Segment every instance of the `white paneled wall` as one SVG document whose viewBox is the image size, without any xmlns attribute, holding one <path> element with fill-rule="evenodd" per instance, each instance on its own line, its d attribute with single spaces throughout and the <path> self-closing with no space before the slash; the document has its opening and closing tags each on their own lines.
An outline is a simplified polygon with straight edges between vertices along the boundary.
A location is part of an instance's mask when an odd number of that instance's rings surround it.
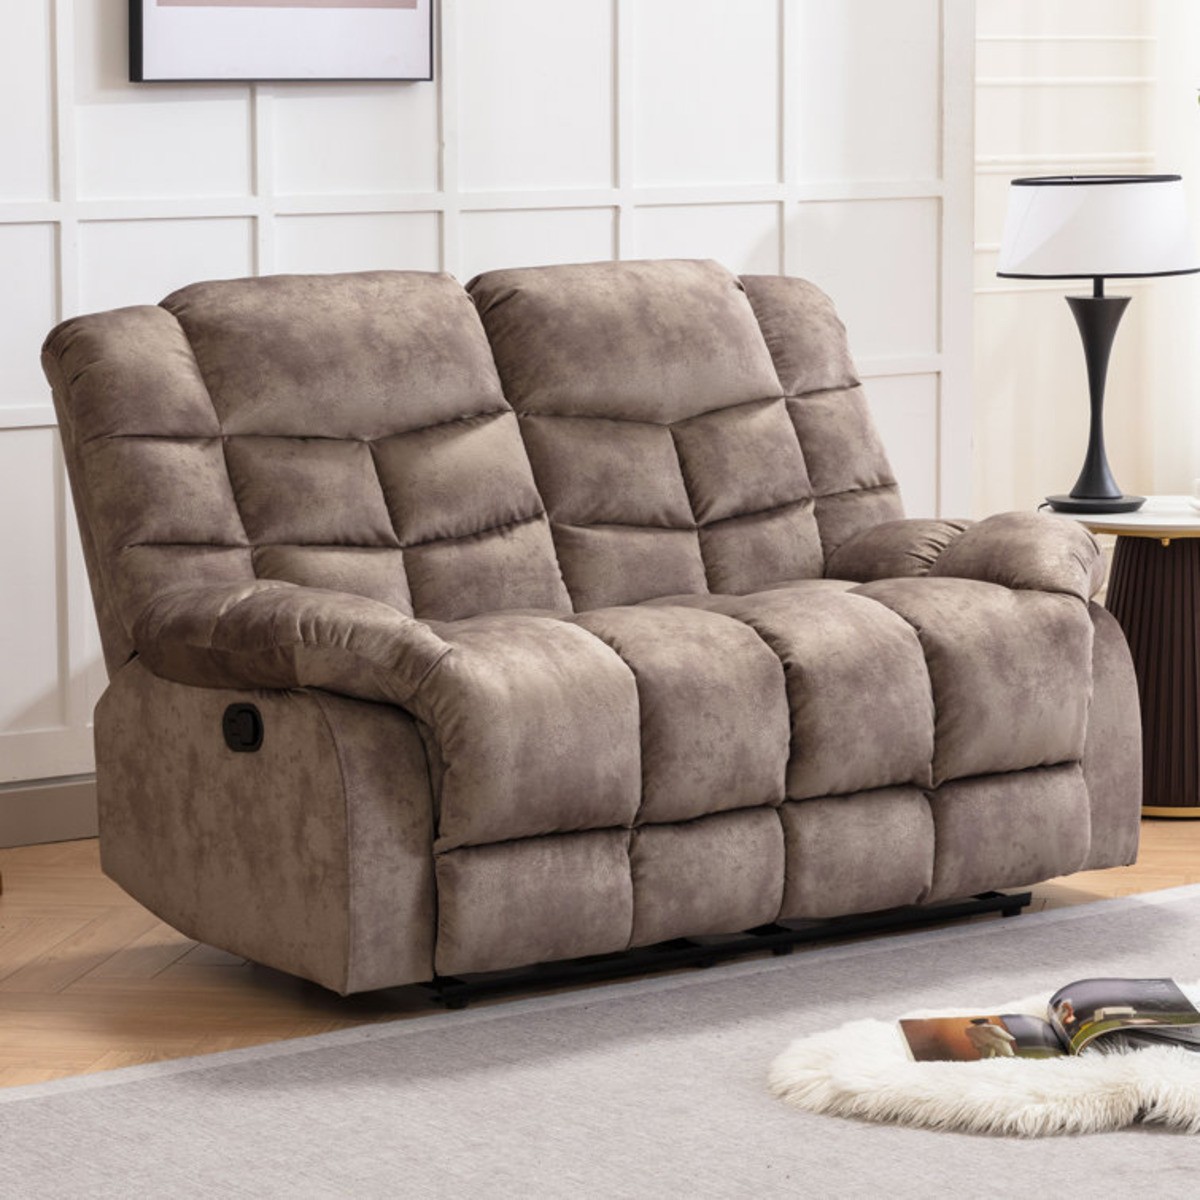
<svg viewBox="0 0 1200 1200">
<path fill-rule="evenodd" d="M 977 514 L 1034 506 L 1047 494 L 1070 491 L 1081 467 L 1087 439 L 1088 405 L 1084 360 L 1077 330 L 1063 297 L 1070 292 L 1090 292 L 1088 281 L 1048 282 L 998 279 L 995 268 L 1010 180 L 1021 175 L 1148 172 L 1173 169 L 1169 154 L 1159 154 L 1154 112 L 1158 22 L 1153 4 L 1114 0 L 977 0 L 975 476 L 974 505 Z M 1152 415 L 1147 393 L 1154 293 L 1179 286 L 1175 280 L 1122 280 L 1109 286 L 1108 293 L 1133 295 L 1115 342 L 1106 396 L 1106 441 L 1117 483 L 1129 492 L 1154 491 Z"/>
<path fill-rule="evenodd" d="M 959 0 L 441 0 L 435 82 L 379 85 L 132 85 L 125 82 L 125 0 L 19 0 L 0 15 L 0 244 L 0 481 L 0 781 L 63 776 L 91 769 L 88 718 L 103 678 L 37 349 L 55 320 L 81 311 L 150 301 L 194 279 L 261 273 L 393 268 L 446 269 L 464 279 L 490 267 L 660 255 L 715 257 L 736 271 L 808 275 L 839 303 L 912 513 L 961 512 L 969 506 L 973 11 Z"/>
<path fill-rule="evenodd" d="M 1154 491 L 1172 493 L 1189 492 L 1200 473 L 1200 303 L 1200 275 L 1161 281 L 1161 285 L 1146 289 L 1148 334 L 1144 344 L 1147 364 L 1142 410 L 1153 442 Z M 1155 137 L 1159 169 L 1182 173 L 1187 188 L 1194 229 L 1200 232 L 1200 105 L 1196 104 L 1200 82 L 1200 5 L 1193 0 L 1155 0 L 1154 9 L 1157 35 L 1154 110 Z"/>
</svg>

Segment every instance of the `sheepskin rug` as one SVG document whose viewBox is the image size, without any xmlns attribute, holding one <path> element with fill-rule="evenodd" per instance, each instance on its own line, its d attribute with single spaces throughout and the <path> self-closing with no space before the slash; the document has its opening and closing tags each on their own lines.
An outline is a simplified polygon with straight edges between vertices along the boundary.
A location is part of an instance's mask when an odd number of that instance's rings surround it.
<svg viewBox="0 0 1200 1200">
<path fill-rule="evenodd" d="M 1124 1051 L 1089 1051 L 1077 1057 L 1041 1059 L 996 1058 L 970 1062 L 913 1062 L 896 1021 L 860 1020 L 794 1042 L 771 1064 L 768 1086 L 783 1101 L 811 1112 L 939 1130 L 1024 1137 L 1092 1133 L 1119 1129 L 1140 1121 L 1191 1133 L 1200 1133 L 1200 1052 L 1166 1046 Z M 1049 994 L 998 1005 L 979 1005 L 976 1011 L 1020 1013 L 1044 1017 Z M 955 1016 L 963 1009 L 906 1013 L 908 1017 Z M 1197 984 L 1184 984 L 1183 991 L 1195 998 Z"/>
</svg>

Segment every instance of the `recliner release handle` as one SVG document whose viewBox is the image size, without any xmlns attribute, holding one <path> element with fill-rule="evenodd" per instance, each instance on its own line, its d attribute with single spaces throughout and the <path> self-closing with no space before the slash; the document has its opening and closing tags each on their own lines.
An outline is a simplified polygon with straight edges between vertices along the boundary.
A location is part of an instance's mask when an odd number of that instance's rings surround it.
<svg viewBox="0 0 1200 1200">
<path fill-rule="evenodd" d="M 264 725 L 261 713 L 254 704 L 236 703 L 227 707 L 222 718 L 222 729 L 226 745 L 234 752 L 256 752 L 263 743 Z"/>
</svg>

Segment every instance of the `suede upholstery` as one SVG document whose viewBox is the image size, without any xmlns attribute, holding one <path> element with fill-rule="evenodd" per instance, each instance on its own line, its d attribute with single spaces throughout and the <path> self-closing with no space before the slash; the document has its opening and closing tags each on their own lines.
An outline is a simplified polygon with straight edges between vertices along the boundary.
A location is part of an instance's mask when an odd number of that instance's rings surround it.
<svg viewBox="0 0 1200 1200">
<path fill-rule="evenodd" d="M 1093 603 L 1088 606 L 1094 627 L 1092 671 L 1093 675 L 1093 696 L 1082 763 L 1091 812 L 1090 849 L 1082 869 L 1134 863 L 1138 847 L 1138 825 L 1122 818 L 1129 793 L 1138 791 L 1142 768 L 1142 744 L 1137 685 L 1130 651 L 1118 621 L 1105 609 Z"/>
<path fill-rule="evenodd" d="M 427 978 L 432 974 L 436 915 L 432 857 L 433 819 L 429 780 L 420 736 L 411 718 L 394 706 L 360 702 L 319 689 L 243 691 L 190 687 L 156 677 L 136 658 L 116 672 L 96 711 L 97 777 L 102 867 L 138 900 L 188 936 L 231 948 L 259 962 L 311 978 L 344 993 L 386 986 L 401 978 Z M 253 754 L 231 752 L 221 739 L 221 713 L 232 702 L 253 702 L 265 724 L 263 747 Z"/>
<path fill-rule="evenodd" d="M 96 721 L 105 869 L 150 907 L 192 935 L 346 991 L 614 950 L 670 939 L 936 900 L 1130 859 L 1137 847 L 1137 700 L 1120 631 L 1089 600 L 1101 581 L 1097 544 L 1072 521 L 1011 513 L 976 523 L 902 519 L 899 494 L 830 300 L 802 279 L 733 276 L 711 262 L 631 262 L 490 272 L 463 288 L 446 275 L 394 272 L 198 283 L 153 306 L 72 319 L 50 334 L 45 349 L 111 680 Z M 236 699 L 259 705 L 268 731 L 260 752 L 232 753 L 220 739 L 220 713 Z"/>
</svg>

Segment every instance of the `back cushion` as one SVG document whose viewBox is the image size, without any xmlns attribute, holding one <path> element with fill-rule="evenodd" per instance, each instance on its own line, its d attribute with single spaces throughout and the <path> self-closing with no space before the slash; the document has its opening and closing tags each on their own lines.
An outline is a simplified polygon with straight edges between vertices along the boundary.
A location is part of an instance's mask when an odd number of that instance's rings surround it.
<svg viewBox="0 0 1200 1200">
<path fill-rule="evenodd" d="M 803 448 L 814 497 L 815 513 L 825 557 L 858 530 L 904 516 L 899 491 L 850 357 L 845 330 L 828 295 L 803 279 L 775 276 L 746 276 L 741 279 L 773 359 L 792 423 Z"/>
<path fill-rule="evenodd" d="M 899 507 L 893 482 L 869 424 L 845 346 L 844 334 L 825 296 L 802 280 L 738 279 L 713 262 L 676 261 L 607 263 L 490 272 L 467 285 L 481 313 L 507 398 L 516 410 L 536 481 L 548 512 L 562 573 L 576 610 L 704 591 L 744 593 L 783 581 L 821 576 L 824 562 L 822 516 L 829 518 L 829 542 L 844 540 L 859 518 L 837 497 L 849 487 L 891 489 L 889 503 L 875 506 L 864 520 Z M 822 469 L 815 480 L 805 459 L 810 441 Z M 863 461 L 839 463 L 844 452 Z"/>
<path fill-rule="evenodd" d="M 126 631 L 150 597 L 174 585 L 269 578 L 367 595 L 422 617 L 451 619 L 503 608 L 569 609 L 547 523 L 513 413 L 502 393 L 486 338 L 470 299 L 450 276 L 387 272 L 344 276 L 280 277 L 197 284 L 169 296 L 161 306 L 81 318 L 57 330 L 46 347 L 83 487 L 83 506 L 107 591 Z"/>
<path fill-rule="evenodd" d="M 333 277 L 286 277 L 196 285 L 168 297 L 162 305 L 177 317 L 190 342 L 220 420 L 233 495 L 253 547 L 256 575 L 370 595 L 424 618 L 454 619 L 501 608 L 567 608 L 544 513 L 510 407 L 501 392 L 488 344 L 468 298 L 450 276 L 391 272 Z"/>
</svg>

